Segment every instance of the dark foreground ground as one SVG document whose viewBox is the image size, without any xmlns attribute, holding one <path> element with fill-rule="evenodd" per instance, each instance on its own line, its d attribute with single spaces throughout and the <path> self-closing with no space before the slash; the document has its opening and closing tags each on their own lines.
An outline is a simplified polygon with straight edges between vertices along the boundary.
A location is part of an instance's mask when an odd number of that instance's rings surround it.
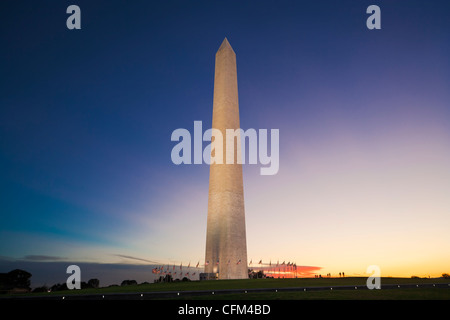
<svg viewBox="0 0 450 320">
<path fill-rule="evenodd" d="M 369 290 L 366 285 L 366 278 L 354 278 L 350 278 L 268 279 L 261 279 L 181 282 L 146 284 L 121 287 L 110 287 L 94 289 L 72 290 L 44 293 L 40 293 L 5 295 L 0 296 L 2 300 L 121 300 L 450 300 L 450 280 L 443 279 L 381 278 L 381 290 Z"/>
</svg>

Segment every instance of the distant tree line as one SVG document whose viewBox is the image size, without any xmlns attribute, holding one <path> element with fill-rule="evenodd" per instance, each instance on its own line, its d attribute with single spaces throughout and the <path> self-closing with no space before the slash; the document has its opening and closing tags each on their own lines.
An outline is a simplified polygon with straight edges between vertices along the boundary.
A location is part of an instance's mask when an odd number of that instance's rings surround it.
<svg viewBox="0 0 450 320">
<path fill-rule="evenodd" d="M 49 292 L 58 291 L 69 290 L 66 283 L 57 283 L 50 287 L 45 286 L 37 287 L 31 292 Z M 86 283 L 87 282 L 82 282 L 80 283 L 81 287 L 81 289 L 92 288 L 98 288 L 100 283 L 101 282 L 97 279 L 91 279 Z"/>
<path fill-rule="evenodd" d="M 0 292 L 3 293 L 12 292 L 10 291 L 23 292 L 30 291 L 30 279 L 32 275 L 28 272 L 20 269 L 16 269 L 6 273 L 0 273 Z"/>
<path fill-rule="evenodd" d="M 159 278 L 154 280 L 154 283 L 169 282 L 183 282 L 192 281 L 189 278 L 185 277 L 184 277 L 180 280 L 179 278 L 175 279 L 173 279 L 172 275 L 168 274 L 164 276 L 160 276 Z"/>
<path fill-rule="evenodd" d="M 32 274 L 24 270 L 19 269 L 15 269 L 7 273 L 0 273 L 0 293 L 19 292 L 31 292 L 30 283 L 30 279 Z M 32 292 L 40 292 L 55 291 L 68 290 L 66 283 L 62 284 L 58 283 L 50 287 L 44 286 L 35 288 Z M 98 288 L 101 282 L 97 279 L 91 279 L 87 282 L 81 282 L 81 288 Z"/>
<path fill-rule="evenodd" d="M 135 280 L 123 280 L 121 284 L 121 286 L 136 285 L 137 285 L 137 281 Z"/>
</svg>

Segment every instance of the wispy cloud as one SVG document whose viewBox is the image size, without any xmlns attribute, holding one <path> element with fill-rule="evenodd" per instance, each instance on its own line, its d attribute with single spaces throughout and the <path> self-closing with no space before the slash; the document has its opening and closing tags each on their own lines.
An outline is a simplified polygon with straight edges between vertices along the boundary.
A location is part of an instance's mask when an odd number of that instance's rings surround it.
<svg viewBox="0 0 450 320">
<path fill-rule="evenodd" d="M 57 256 L 39 255 L 27 255 L 23 257 L 23 260 L 34 261 L 60 261 L 65 260 L 68 258 Z"/>
<path fill-rule="evenodd" d="M 135 260 L 140 261 L 146 262 L 154 264 L 160 264 L 160 262 L 149 260 L 141 258 L 131 256 L 127 255 L 117 254 L 112 254 L 115 256 L 127 259 Z"/>
<path fill-rule="evenodd" d="M 311 266 L 298 266 L 296 270 L 299 275 L 306 277 L 311 277 L 317 274 L 322 268 L 323 267 Z"/>
</svg>

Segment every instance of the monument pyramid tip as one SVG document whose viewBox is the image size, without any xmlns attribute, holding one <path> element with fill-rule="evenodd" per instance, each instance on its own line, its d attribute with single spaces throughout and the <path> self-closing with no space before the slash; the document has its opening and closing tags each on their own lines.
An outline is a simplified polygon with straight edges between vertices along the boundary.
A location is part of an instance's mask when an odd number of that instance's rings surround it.
<svg viewBox="0 0 450 320">
<path fill-rule="evenodd" d="M 222 50 L 223 50 L 227 49 L 233 51 L 234 53 L 234 51 L 231 46 L 227 38 L 228 37 L 225 37 L 220 47 L 219 46 L 218 52 Z"/>
</svg>

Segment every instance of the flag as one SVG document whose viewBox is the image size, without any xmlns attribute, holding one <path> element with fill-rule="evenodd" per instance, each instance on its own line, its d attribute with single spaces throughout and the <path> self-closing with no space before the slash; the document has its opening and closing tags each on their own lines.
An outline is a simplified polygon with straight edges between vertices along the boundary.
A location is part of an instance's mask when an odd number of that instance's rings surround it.
<svg viewBox="0 0 450 320">
<path fill-rule="evenodd" d="M 241 260 L 240 260 L 236 263 L 239 264 L 241 263 Z"/>
<path fill-rule="evenodd" d="M 209 261 L 206 261 L 205 264 L 205 266 L 209 265 Z"/>
<path fill-rule="evenodd" d="M 219 259 L 217 259 L 216 265 L 219 265 Z"/>
</svg>

